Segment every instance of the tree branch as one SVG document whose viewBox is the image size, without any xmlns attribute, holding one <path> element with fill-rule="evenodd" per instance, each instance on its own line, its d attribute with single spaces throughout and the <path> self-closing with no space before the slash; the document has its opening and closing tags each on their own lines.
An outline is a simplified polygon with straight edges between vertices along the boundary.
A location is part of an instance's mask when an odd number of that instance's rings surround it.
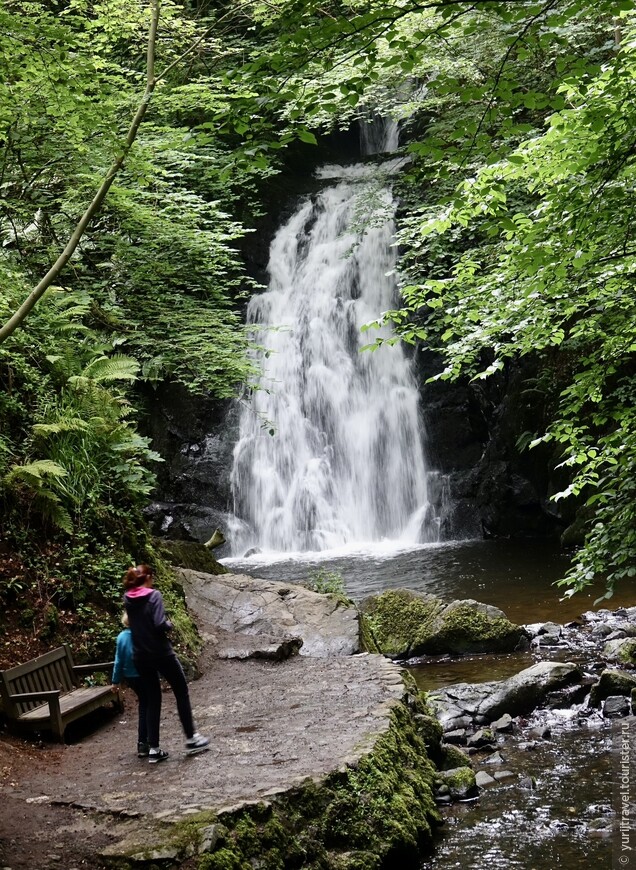
<svg viewBox="0 0 636 870">
<path fill-rule="evenodd" d="M 120 171 L 135 140 L 158 80 L 155 76 L 155 52 L 160 10 L 160 0 L 150 0 L 151 18 L 148 35 L 146 87 L 138 108 L 131 122 L 127 135 L 120 152 L 113 161 L 93 199 L 82 216 L 64 249 L 45 275 L 13 315 L 0 330 L 0 344 L 9 337 L 23 322 L 26 317 L 50 287 L 73 255 L 90 222 L 101 206 L 109 191 L 115 178 Z"/>
</svg>

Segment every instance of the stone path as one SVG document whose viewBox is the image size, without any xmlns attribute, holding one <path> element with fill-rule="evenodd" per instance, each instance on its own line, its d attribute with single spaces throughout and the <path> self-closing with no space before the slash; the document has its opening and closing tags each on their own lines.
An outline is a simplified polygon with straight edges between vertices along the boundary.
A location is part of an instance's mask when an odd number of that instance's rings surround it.
<svg viewBox="0 0 636 870">
<path fill-rule="evenodd" d="M 87 810 L 115 814 L 117 818 L 176 821 L 207 808 L 219 813 L 243 802 L 252 802 L 288 790 L 309 777 L 320 778 L 369 751 L 388 726 L 390 711 L 405 692 L 398 667 L 380 655 L 362 655 L 324 659 L 297 657 L 281 662 L 211 660 L 204 663 L 205 676 L 189 685 L 198 728 L 211 737 L 211 751 L 186 758 L 172 694 L 165 693 L 162 723 L 162 746 L 170 752 L 170 759 L 156 766 L 136 757 L 136 713 L 133 694 L 128 691 L 126 712 L 79 741 L 63 747 L 47 746 L 35 764 L 29 765 L 11 785 L 11 797 L 32 803 L 60 803 Z M 110 852 L 117 853 L 116 840 L 121 834 L 113 826 Z"/>
</svg>

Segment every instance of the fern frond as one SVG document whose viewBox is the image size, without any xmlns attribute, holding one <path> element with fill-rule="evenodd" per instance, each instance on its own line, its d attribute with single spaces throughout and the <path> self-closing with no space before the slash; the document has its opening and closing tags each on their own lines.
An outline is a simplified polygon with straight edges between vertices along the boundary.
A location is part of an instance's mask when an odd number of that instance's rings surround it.
<svg viewBox="0 0 636 870">
<path fill-rule="evenodd" d="M 108 382 L 119 380 L 125 380 L 132 381 L 136 380 L 140 367 L 138 362 L 132 358 L 122 355 L 115 355 L 111 357 L 102 356 L 95 359 L 85 368 L 80 377 L 87 380 L 99 383 Z M 77 377 L 68 379 L 70 383 L 79 379 Z"/>
<path fill-rule="evenodd" d="M 48 476 L 56 478 L 66 477 L 67 473 L 66 469 L 58 463 L 51 460 L 37 460 L 33 462 L 23 465 L 13 466 L 10 471 L 6 474 L 4 480 L 9 484 L 18 480 L 22 480 L 31 485 L 36 484 L 44 478 Z"/>
<path fill-rule="evenodd" d="M 46 519 L 69 534 L 73 534 L 73 524 L 72 519 L 69 513 L 61 503 L 57 495 L 49 490 L 42 488 L 38 492 L 34 502 L 35 509 Z"/>
<path fill-rule="evenodd" d="M 58 434 L 66 432 L 79 431 L 87 431 L 91 428 L 86 421 L 76 417 L 61 419 L 57 423 L 34 424 L 32 430 L 34 434 L 44 436 L 52 434 Z"/>
</svg>

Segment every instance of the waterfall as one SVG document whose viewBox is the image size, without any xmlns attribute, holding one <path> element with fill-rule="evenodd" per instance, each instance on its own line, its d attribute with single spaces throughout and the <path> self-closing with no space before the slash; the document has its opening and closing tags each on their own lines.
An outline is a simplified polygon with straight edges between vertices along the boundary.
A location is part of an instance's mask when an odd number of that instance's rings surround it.
<svg viewBox="0 0 636 870">
<path fill-rule="evenodd" d="M 394 217 L 395 206 L 387 174 L 396 163 L 389 161 L 382 165 L 326 166 L 318 174 L 331 183 L 312 199 L 306 199 L 276 235 L 270 249 L 268 290 L 248 303 L 248 322 L 257 329 L 258 355 L 263 375 L 242 413 L 232 475 L 235 516 L 232 531 L 235 553 L 252 547 L 277 551 L 321 550 L 388 539 L 410 542 L 437 540 L 437 527 L 431 521 L 417 388 L 410 361 L 399 344 L 360 353 L 360 347 L 379 333 L 362 334 L 361 327 L 399 302 L 395 279 Z"/>
</svg>

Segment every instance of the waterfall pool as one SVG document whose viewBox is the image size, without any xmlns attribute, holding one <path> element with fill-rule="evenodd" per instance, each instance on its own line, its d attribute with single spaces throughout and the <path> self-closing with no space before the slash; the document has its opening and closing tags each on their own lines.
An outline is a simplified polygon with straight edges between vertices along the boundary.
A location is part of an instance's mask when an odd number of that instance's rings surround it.
<svg viewBox="0 0 636 870">
<path fill-rule="evenodd" d="M 347 593 L 356 601 L 385 590 L 403 587 L 436 595 L 444 599 L 471 598 L 500 607 L 513 622 L 524 624 L 550 620 L 564 624 L 585 611 L 595 609 L 594 602 L 605 592 L 600 585 L 563 601 L 564 589 L 553 584 L 567 573 L 569 559 L 554 544 L 544 540 L 518 541 L 471 541 L 421 545 L 408 545 L 393 541 L 312 553 L 259 553 L 246 558 L 225 558 L 220 560 L 231 572 L 287 582 L 301 582 L 321 572 L 337 573 L 342 579 Z M 630 606 L 636 603 L 636 592 L 619 588 L 614 597 L 598 606 L 614 609 L 620 606 Z"/>
</svg>

